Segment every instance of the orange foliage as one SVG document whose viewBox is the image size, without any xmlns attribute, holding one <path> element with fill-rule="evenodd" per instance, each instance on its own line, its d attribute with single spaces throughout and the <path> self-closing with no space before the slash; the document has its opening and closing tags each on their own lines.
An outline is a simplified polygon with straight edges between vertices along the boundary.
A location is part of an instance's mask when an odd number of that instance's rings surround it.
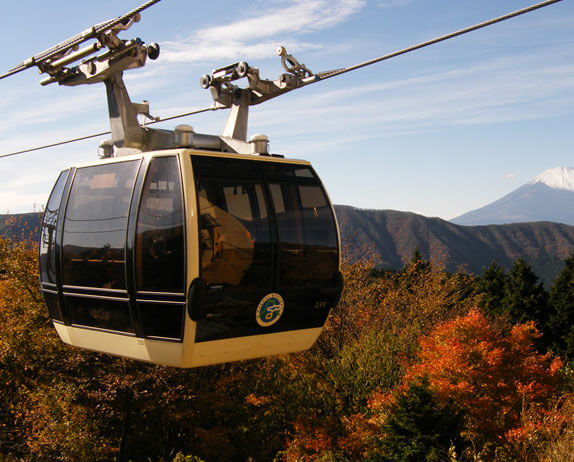
<svg viewBox="0 0 574 462">
<path fill-rule="evenodd" d="M 494 328 L 488 319 L 476 309 L 472 309 L 467 315 L 438 326 L 434 331 L 420 340 L 419 360 L 407 368 L 403 386 L 427 375 L 430 386 L 438 399 L 460 405 L 466 411 L 468 436 L 472 438 L 483 437 L 508 441 L 528 432 L 521 421 L 521 413 L 525 406 L 540 409 L 540 419 L 552 410 L 542 411 L 557 393 L 562 380 L 560 372 L 563 364 L 559 358 L 554 358 L 551 353 L 540 354 L 535 351 L 534 343 L 541 336 L 532 323 L 516 324 L 506 336 Z M 383 404 L 384 396 L 374 397 L 370 405 L 375 409 Z M 539 424 L 528 422 L 532 428 Z"/>
</svg>

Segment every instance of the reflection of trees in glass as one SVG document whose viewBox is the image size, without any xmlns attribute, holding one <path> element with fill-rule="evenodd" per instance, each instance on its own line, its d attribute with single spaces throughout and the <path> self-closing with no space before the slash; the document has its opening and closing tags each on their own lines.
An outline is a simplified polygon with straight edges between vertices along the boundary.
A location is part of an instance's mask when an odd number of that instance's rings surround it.
<svg viewBox="0 0 574 462">
<path fill-rule="evenodd" d="M 138 160 L 81 168 L 77 171 L 72 186 L 64 223 L 63 250 L 63 283 L 70 285 L 119 289 L 125 289 L 125 257 L 124 252 L 129 208 L 136 175 L 140 164 Z"/>
<path fill-rule="evenodd" d="M 55 248 L 56 230 L 59 210 L 63 192 L 68 174 L 68 170 L 61 172 L 50 196 L 44 215 L 42 232 L 40 242 L 40 257 L 41 277 L 44 282 L 52 283 L 56 283 L 55 270 Z"/>
<path fill-rule="evenodd" d="M 183 220 L 183 204 L 181 183 L 178 160 L 175 156 L 152 158 L 146 177 L 139 206 L 136 236 L 136 265 L 137 289 L 149 291 L 163 291 L 183 293 L 185 284 L 185 258 Z"/>
<path fill-rule="evenodd" d="M 219 207 L 212 204 L 204 197 L 200 197 L 200 217 L 201 222 L 200 243 L 203 278 L 208 284 L 223 284 L 238 285 L 253 262 L 254 248 L 253 238 L 247 228 L 236 218 Z"/>
</svg>

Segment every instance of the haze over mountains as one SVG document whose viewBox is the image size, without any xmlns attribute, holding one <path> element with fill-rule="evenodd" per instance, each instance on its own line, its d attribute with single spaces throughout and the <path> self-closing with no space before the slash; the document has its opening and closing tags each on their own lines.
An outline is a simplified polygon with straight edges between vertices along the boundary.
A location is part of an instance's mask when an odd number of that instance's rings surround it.
<svg viewBox="0 0 574 462">
<path fill-rule="evenodd" d="M 481 208 L 471 211 L 451 220 L 454 224 L 473 226 L 480 225 L 543 221 L 548 221 L 574 225 L 574 167 L 558 167 L 546 171 L 539 175 L 531 181 L 498 200 Z"/>
</svg>

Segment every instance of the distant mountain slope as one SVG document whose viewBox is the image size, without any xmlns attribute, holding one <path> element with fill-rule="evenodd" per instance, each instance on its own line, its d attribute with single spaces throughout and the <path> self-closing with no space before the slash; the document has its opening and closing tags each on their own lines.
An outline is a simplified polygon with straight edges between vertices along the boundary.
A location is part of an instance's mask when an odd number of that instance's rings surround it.
<svg viewBox="0 0 574 462">
<path fill-rule="evenodd" d="M 417 247 L 425 257 L 437 262 L 442 262 L 448 271 L 462 270 L 475 274 L 481 274 L 484 267 L 495 261 L 504 268 L 509 268 L 519 256 L 529 263 L 537 274 L 547 282 L 552 281 L 561 269 L 564 261 L 574 249 L 574 226 L 545 222 L 481 226 L 460 226 L 438 218 L 429 218 L 412 213 L 387 210 L 362 210 L 347 206 L 335 206 L 343 242 L 355 253 L 364 245 L 371 245 L 376 254 L 380 256 L 378 263 L 384 267 L 400 268 L 409 260 Z"/>
<path fill-rule="evenodd" d="M 558 167 L 546 171 L 539 175 L 531 181 L 498 200 L 481 208 L 471 211 L 451 220 L 454 224 L 469 225 L 501 224 L 522 222 L 545 221 L 574 225 L 574 168 L 568 167 Z"/>
<path fill-rule="evenodd" d="M 20 241 L 26 240 L 39 241 L 39 232 L 41 225 L 42 213 L 25 213 L 23 214 L 16 214 L 0 215 L 0 237 Z"/>
</svg>

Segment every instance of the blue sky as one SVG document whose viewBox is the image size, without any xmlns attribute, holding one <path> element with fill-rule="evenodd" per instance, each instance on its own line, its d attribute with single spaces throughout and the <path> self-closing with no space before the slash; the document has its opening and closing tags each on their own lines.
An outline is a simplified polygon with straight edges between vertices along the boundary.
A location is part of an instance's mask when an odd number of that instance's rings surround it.
<svg viewBox="0 0 574 462">
<path fill-rule="evenodd" d="M 264 133 L 271 139 L 271 151 L 311 161 L 322 178 L 334 203 L 366 208 L 403 210 L 449 219 L 492 202 L 550 168 L 574 164 L 574 1 L 565 1 L 470 34 L 292 92 L 251 109 L 249 134 Z M 161 57 L 144 68 L 125 72 L 125 81 L 133 101 L 149 100 L 152 115 L 165 117 L 211 105 L 210 93 L 199 86 L 199 77 L 215 68 L 243 59 L 260 70 L 262 77 L 274 79 L 283 71 L 274 50 L 281 44 L 314 72 L 349 66 L 535 3 L 522 0 L 264 0 L 193 2 L 186 0 L 163 0 L 143 13 L 141 22 L 119 36 L 126 38 L 139 37 L 147 43 L 158 42 L 162 48 Z M 109 129 L 104 86 L 42 87 L 35 68 L 1 81 L 0 154 Z M 97 2 L 21 0 L 2 4 L 3 27 L 0 31 L 3 45 L 0 70 L 4 72 L 27 58 L 93 25 L 136 8 L 143 0 L 101 0 Z M 100 138 L 0 160 L 0 213 L 30 211 L 43 205 L 60 170 L 72 164 L 96 159 Z M 163 129 L 187 122 L 199 133 L 219 134 L 223 128 L 226 110 L 163 123 Z"/>
</svg>

